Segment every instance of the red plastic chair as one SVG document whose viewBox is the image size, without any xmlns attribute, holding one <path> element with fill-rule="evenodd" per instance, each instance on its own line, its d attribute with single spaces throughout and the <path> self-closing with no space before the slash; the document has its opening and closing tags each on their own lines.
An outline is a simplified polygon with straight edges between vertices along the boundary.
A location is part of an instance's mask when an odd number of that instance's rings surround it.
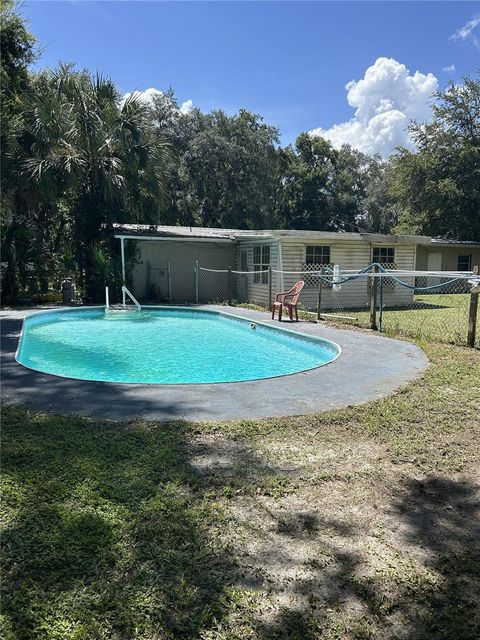
<svg viewBox="0 0 480 640">
<path fill-rule="evenodd" d="M 282 318 L 283 306 L 287 307 L 290 320 L 293 321 L 293 312 L 295 312 L 295 318 L 298 322 L 298 301 L 302 290 L 304 286 L 304 281 L 298 281 L 289 291 L 277 293 L 272 308 L 272 319 L 274 319 L 276 309 L 278 309 L 278 320 L 281 322 Z M 286 298 L 290 298 L 289 302 Z"/>
</svg>

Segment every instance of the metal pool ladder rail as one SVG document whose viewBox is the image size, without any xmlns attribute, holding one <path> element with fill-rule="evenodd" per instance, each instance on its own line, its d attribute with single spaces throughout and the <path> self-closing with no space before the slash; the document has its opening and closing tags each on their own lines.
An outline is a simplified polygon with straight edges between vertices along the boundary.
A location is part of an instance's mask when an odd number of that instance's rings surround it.
<svg viewBox="0 0 480 640">
<path fill-rule="evenodd" d="M 141 306 L 137 299 L 133 295 L 124 284 L 122 287 L 122 297 L 123 301 L 121 305 L 110 305 L 109 298 L 109 288 L 105 286 L 105 309 L 106 313 L 113 311 L 129 311 L 134 309 L 126 305 L 126 298 L 127 296 L 131 299 L 135 306 L 137 311 L 141 311 Z"/>
<path fill-rule="evenodd" d="M 141 311 L 141 305 L 125 285 L 122 285 L 122 289 L 123 305 L 124 309 L 126 306 L 126 296 L 128 296 L 132 301 L 136 307 L 138 311 Z"/>
</svg>

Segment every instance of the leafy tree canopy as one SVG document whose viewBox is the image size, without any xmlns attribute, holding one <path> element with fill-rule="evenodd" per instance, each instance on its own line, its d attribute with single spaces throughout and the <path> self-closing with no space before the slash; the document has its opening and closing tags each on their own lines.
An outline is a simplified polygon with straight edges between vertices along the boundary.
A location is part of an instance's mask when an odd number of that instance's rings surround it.
<svg viewBox="0 0 480 640">
<path fill-rule="evenodd" d="M 480 240 L 480 80 L 465 78 L 462 85 L 450 84 L 446 90 L 437 94 L 437 103 L 433 105 L 434 118 L 430 124 L 414 123 L 411 127 L 412 136 L 418 151 L 401 150 L 392 161 L 392 182 L 391 189 L 402 211 L 396 231 L 423 234 L 463 240 Z"/>
<path fill-rule="evenodd" d="M 480 239 L 480 82 L 467 77 L 461 85 L 451 84 L 436 96 L 431 123 L 412 123 L 411 132 L 416 151 L 401 149 L 391 160 L 368 156 L 346 145 L 336 150 L 327 140 L 302 132 L 293 146 L 281 147 L 278 129 L 265 123 L 260 115 L 241 109 L 232 116 L 218 109 L 206 114 L 195 108 L 185 113 L 179 106 L 173 90 L 157 93 L 149 103 L 137 92 L 122 99 L 113 81 L 106 75 L 80 71 L 68 64 L 34 73 L 28 70 L 36 55 L 36 40 L 29 32 L 14 0 L 1 0 L 1 69 L 2 129 L 1 133 L 2 209 L 2 292 L 6 302 L 57 287 L 65 275 L 73 275 L 83 294 L 92 299 L 99 296 L 105 283 L 118 284 L 118 256 L 108 228 L 115 222 L 245 228 L 287 228 L 337 231 L 408 232 L 462 239 Z"/>
</svg>

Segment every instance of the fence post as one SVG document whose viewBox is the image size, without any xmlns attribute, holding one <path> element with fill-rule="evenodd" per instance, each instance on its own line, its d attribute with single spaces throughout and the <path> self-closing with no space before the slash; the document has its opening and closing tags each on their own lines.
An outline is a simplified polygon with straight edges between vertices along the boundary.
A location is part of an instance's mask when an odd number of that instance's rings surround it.
<svg viewBox="0 0 480 640">
<path fill-rule="evenodd" d="M 370 302 L 370 330 L 377 330 L 378 328 L 376 318 L 377 296 L 377 290 L 378 278 L 375 276 L 378 271 L 378 267 L 374 266 L 371 289 Z"/>
<path fill-rule="evenodd" d="M 470 295 L 469 318 L 468 329 L 467 342 L 467 346 L 472 348 L 475 346 L 476 328 L 478 305 L 479 293 L 473 293 L 473 291 Z M 474 274 L 478 276 L 478 266 L 475 266 L 473 270 Z"/>
<path fill-rule="evenodd" d="M 268 268 L 268 299 L 269 301 L 268 308 L 270 312 L 272 308 L 272 270 L 270 265 Z"/>
<path fill-rule="evenodd" d="M 168 300 L 170 304 L 172 302 L 172 298 L 171 279 L 171 274 L 170 261 L 167 261 L 167 265 L 168 293 Z"/>
<path fill-rule="evenodd" d="M 228 306 L 231 306 L 232 302 L 232 269 L 230 265 L 228 268 Z"/>
<path fill-rule="evenodd" d="M 198 304 L 199 294 L 199 264 L 198 259 L 196 262 L 195 260 L 194 271 L 194 295 L 195 303 Z"/>
<path fill-rule="evenodd" d="M 321 279 L 319 282 L 318 294 L 317 313 L 317 321 L 319 321 L 322 319 L 321 316 L 321 310 L 322 294 L 323 282 Z"/>
</svg>

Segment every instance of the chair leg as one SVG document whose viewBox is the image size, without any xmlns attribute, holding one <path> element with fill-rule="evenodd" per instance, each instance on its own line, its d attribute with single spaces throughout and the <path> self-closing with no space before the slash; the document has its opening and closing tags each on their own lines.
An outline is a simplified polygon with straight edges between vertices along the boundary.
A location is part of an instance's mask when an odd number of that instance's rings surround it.
<svg viewBox="0 0 480 640">
<path fill-rule="evenodd" d="M 298 308 L 299 307 L 295 306 L 295 312 L 296 320 L 298 323 Z"/>
<path fill-rule="evenodd" d="M 274 319 L 275 315 L 275 310 L 276 308 L 274 304 L 272 307 L 272 319 Z"/>
<path fill-rule="evenodd" d="M 283 306 L 282 304 L 279 308 L 279 314 L 278 319 L 280 323 L 282 320 Z"/>
</svg>

